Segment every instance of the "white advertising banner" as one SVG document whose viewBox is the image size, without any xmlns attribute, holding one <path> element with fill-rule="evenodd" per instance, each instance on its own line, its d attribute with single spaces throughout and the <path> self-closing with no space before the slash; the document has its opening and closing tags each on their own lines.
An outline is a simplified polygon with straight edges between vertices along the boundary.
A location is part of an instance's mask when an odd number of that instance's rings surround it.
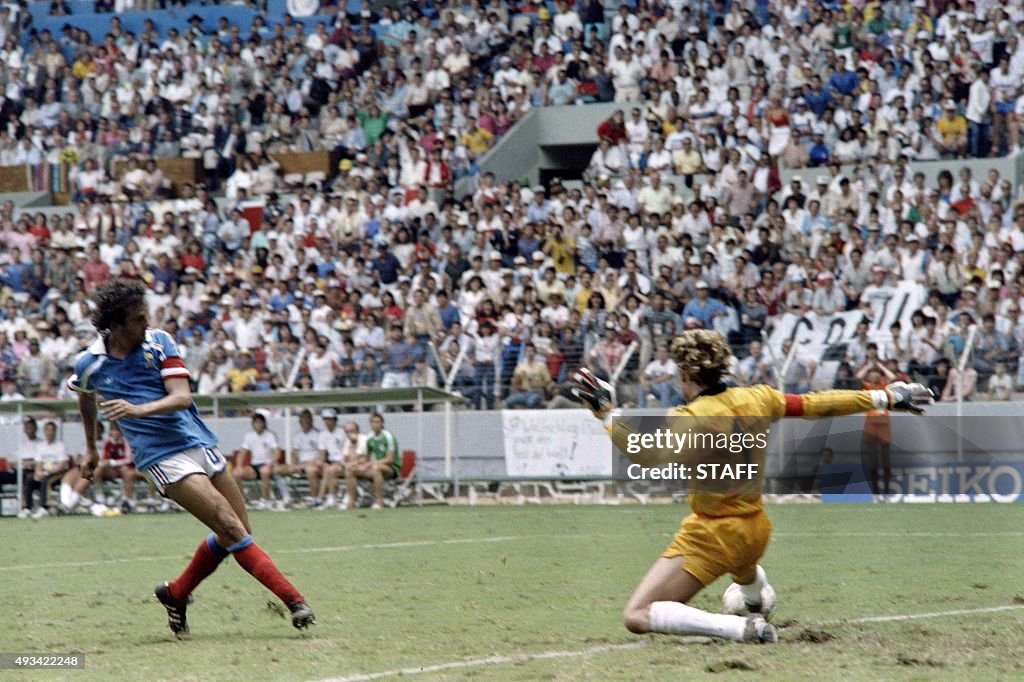
<svg viewBox="0 0 1024 682">
<path fill-rule="evenodd" d="M 503 410 L 502 414 L 506 468 L 509 477 L 539 477 L 562 478 L 611 476 L 613 472 L 611 441 L 601 422 L 584 410 Z"/>
<path fill-rule="evenodd" d="M 781 358 L 781 350 L 784 339 L 793 338 L 801 358 L 811 359 L 818 363 L 821 370 L 815 375 L 815 381 L 819 382 L 831 376 L 837 363 L 841 361 L 845 353 L 845 344 L 851 340 L 855 333 L 857 324 L 865 317 L 863 311 L 855 310 L 826 316 L 785 314 L 775 328 L 769 341 L 775 353 Z M 882 310 L 882 314 L 871 320 L 869 338 L 882 345 L 890 339 L 890 327 L 898 319 L 904 329 L 909 328 L 912 314 L 924 306 L 927 300 L 927 289 L 922 285 L 910 282 L 901 282 L 895 288 L 895 293 Z"/>
</svg>

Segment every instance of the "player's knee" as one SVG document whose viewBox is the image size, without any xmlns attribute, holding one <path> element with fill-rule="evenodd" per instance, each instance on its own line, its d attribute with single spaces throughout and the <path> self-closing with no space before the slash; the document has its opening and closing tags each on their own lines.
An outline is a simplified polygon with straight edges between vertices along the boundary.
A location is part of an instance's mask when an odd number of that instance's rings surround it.
<svg viewBox="0 0 1024 682">
<path fill-rule="evenodd" d="M 226 515 L 223 520 L 219 529 L 215 531 L 219 542 L 225 547 L 229 547 L 240 541 L 250 533 L 237 517 L 232 515 L 228 516 Z"/>
<path fill-rule="evenodd" d="M 649 625 L 647 615 L 645 611 L 631 607 L 627 607 L 624 612 L 623 617 L 624 624 L 627 630 L 634 634 L 643 634 L 649 632 Z"/>
</svg>

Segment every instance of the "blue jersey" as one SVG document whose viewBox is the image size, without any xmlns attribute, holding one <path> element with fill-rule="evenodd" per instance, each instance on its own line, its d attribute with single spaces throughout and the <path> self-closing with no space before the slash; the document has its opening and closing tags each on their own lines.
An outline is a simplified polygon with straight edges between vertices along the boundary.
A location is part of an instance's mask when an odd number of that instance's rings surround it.
<svg viewBox="0 0 1024 682">
<path fill-rule="evenodd" d="M 123 360 L 108 356 L 103 338 L 97 340 L 76 358 L 74 366 L 75 374 L 67 382 L 69 388 L 79 392 L 96 392 L 100 401 L 122 399 L 134 404 L 151 402 L 168 396 L 163 380 L 176 377 L 189 378 L 189 373 L 171 336 L 162 330 L 150 329 L 145 333 L 145 341 Z M 195 447 L 213 448 L 217 443 L 217 439 L 200 418 L 196 406 L 193 402 L 188 409 L 141 418 L 119 420 L 118 423 L 130 447 L 136 467 L 144 469 L 168 457 Z"/>
</svg>

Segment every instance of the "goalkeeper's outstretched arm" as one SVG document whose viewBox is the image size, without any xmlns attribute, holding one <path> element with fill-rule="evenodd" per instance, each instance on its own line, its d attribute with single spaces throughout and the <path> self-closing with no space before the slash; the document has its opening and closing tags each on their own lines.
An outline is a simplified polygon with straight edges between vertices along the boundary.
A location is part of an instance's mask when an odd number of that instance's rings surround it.
<svg viewBox="0 0 1024 682">
<path fill-rule="evenodd" d="M 897 382 L 876 390 L 833 390 L 803 394 L 786 394 L 765 386 L 759 387 L 763 393 L 762 414 L 744 416 L 772 420 L 784 417 L 827 417 L 852 415 L 874 410 L 904 411 L 919 414 L 924 411 L 921 406 L 931 403 L 933 399 L 931 391 L 922 385 Z M 626 452 L 631 440 L 639 435 L 628 420 L 618 419 L 619 410 L 615 407 L 614 388 L 585 369 L 581 369 L 573 378 L 573 394 L 602 420 L 613 442 L 621 451 Z M 631 461 L 648 467 L 678 461 L 686 461 L 700 453 L 683 451 L 673 448 L 645 448 L 640 452 L 631 453 Z M 727 418 L 729 425 L 718 424 L 719 416 L 701 416 L 685 406 L 669 411 L 665 418 L 688 417 L 699 419 L 702 428 L 712 433 L 731 426 L 731 418 Z"/>
<path fill-rule="evenodd" d="M 910 412 L 916 414 L 923 413 L 922 405 L 930 404 L 933 400 L 933 395 L 929 389 L 920 384 L 907 384 L 903 382 L 895 382 L 882 389 L 870 390 L 833 390 L 800 394 L 783 394 L 785 413 L 776 416 L 799 417 L 823 417 L 852 415 L 874 410 L 889 410 Z"/>
</svg>

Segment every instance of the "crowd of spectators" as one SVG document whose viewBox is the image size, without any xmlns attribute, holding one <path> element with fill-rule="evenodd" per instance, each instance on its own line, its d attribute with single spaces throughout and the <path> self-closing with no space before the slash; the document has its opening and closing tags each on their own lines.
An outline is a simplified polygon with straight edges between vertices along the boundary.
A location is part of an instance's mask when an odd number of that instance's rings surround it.
<svg viewBox="0 0 1024 682">
<path fill-rule="evenodd" d="M 200 393 L 449 384 L 479 407 L 569 405 L 559 386 L 581 364 L 627 385 L 623 393 L 638 405 L 679 400 L 661 344 L 676 331 L 697 325 L 721 330 L 735 347 L 737 382 L 773 381 L 798 391 L 820 386 L 815 360 L 799 358 L 777 377 L 786 348 L 764 349 L 759 341 L 784 312 L 825 315 L 858 308 L 873 320 L 903 280 L 928 287 L 928 300 L 909 327 L 851 343 L 836 382 L 861 380 L 872 370 L 917 376 L 949 392 L 1008 397 L 1023 384 L 1021 301 L 1024 219 L 1012 178 L 964 169 L 928 180 L 918 161 L 1016 153 L 1023 100 L 1022 2 L 807 2 L 642 2 L 605 19 L 601 2 L 556 3 L 452 0 L 379 10 L 366 1 L 356 15 L 338 13 L 309 33 L 298 23 L 205 26 L 198 16 L 187 31 L 131 35 L 114 15 L 100 45 L 69 24 L 60 36 L 32 33 L 17 3 L 0 8 L 0 164 L 72 163 L 73 206 L 63 217 L 0 206 L 5 299 L 0 316 L 3 399 L 61 394 L 71 358 L 91 339 L 88 294 L 111 276 L 143 277 L 151 286 L 153 321 L 176 336 Z M 599 127 L 583 184 L 500 182 L 477 168 L 479 157 L 531 107 L 615 100 L 624 108 Z M 274 152 L 335 151 L 343 158 L 331 182 L 286 189 Z M 208 181 L 173 189 L 154 159 L 186 155 L 204 159 Z M 973 322 L 980 326 L 972 360 L 962 378 L 953 367 Z M 782 187 L 782 168 L 808 169 Z M 258 219 L 245 212 L 253 198 L 265 204 Z M 455 196 L 454 182 L 471 180 L 466 197 Z"/>
</svg>

